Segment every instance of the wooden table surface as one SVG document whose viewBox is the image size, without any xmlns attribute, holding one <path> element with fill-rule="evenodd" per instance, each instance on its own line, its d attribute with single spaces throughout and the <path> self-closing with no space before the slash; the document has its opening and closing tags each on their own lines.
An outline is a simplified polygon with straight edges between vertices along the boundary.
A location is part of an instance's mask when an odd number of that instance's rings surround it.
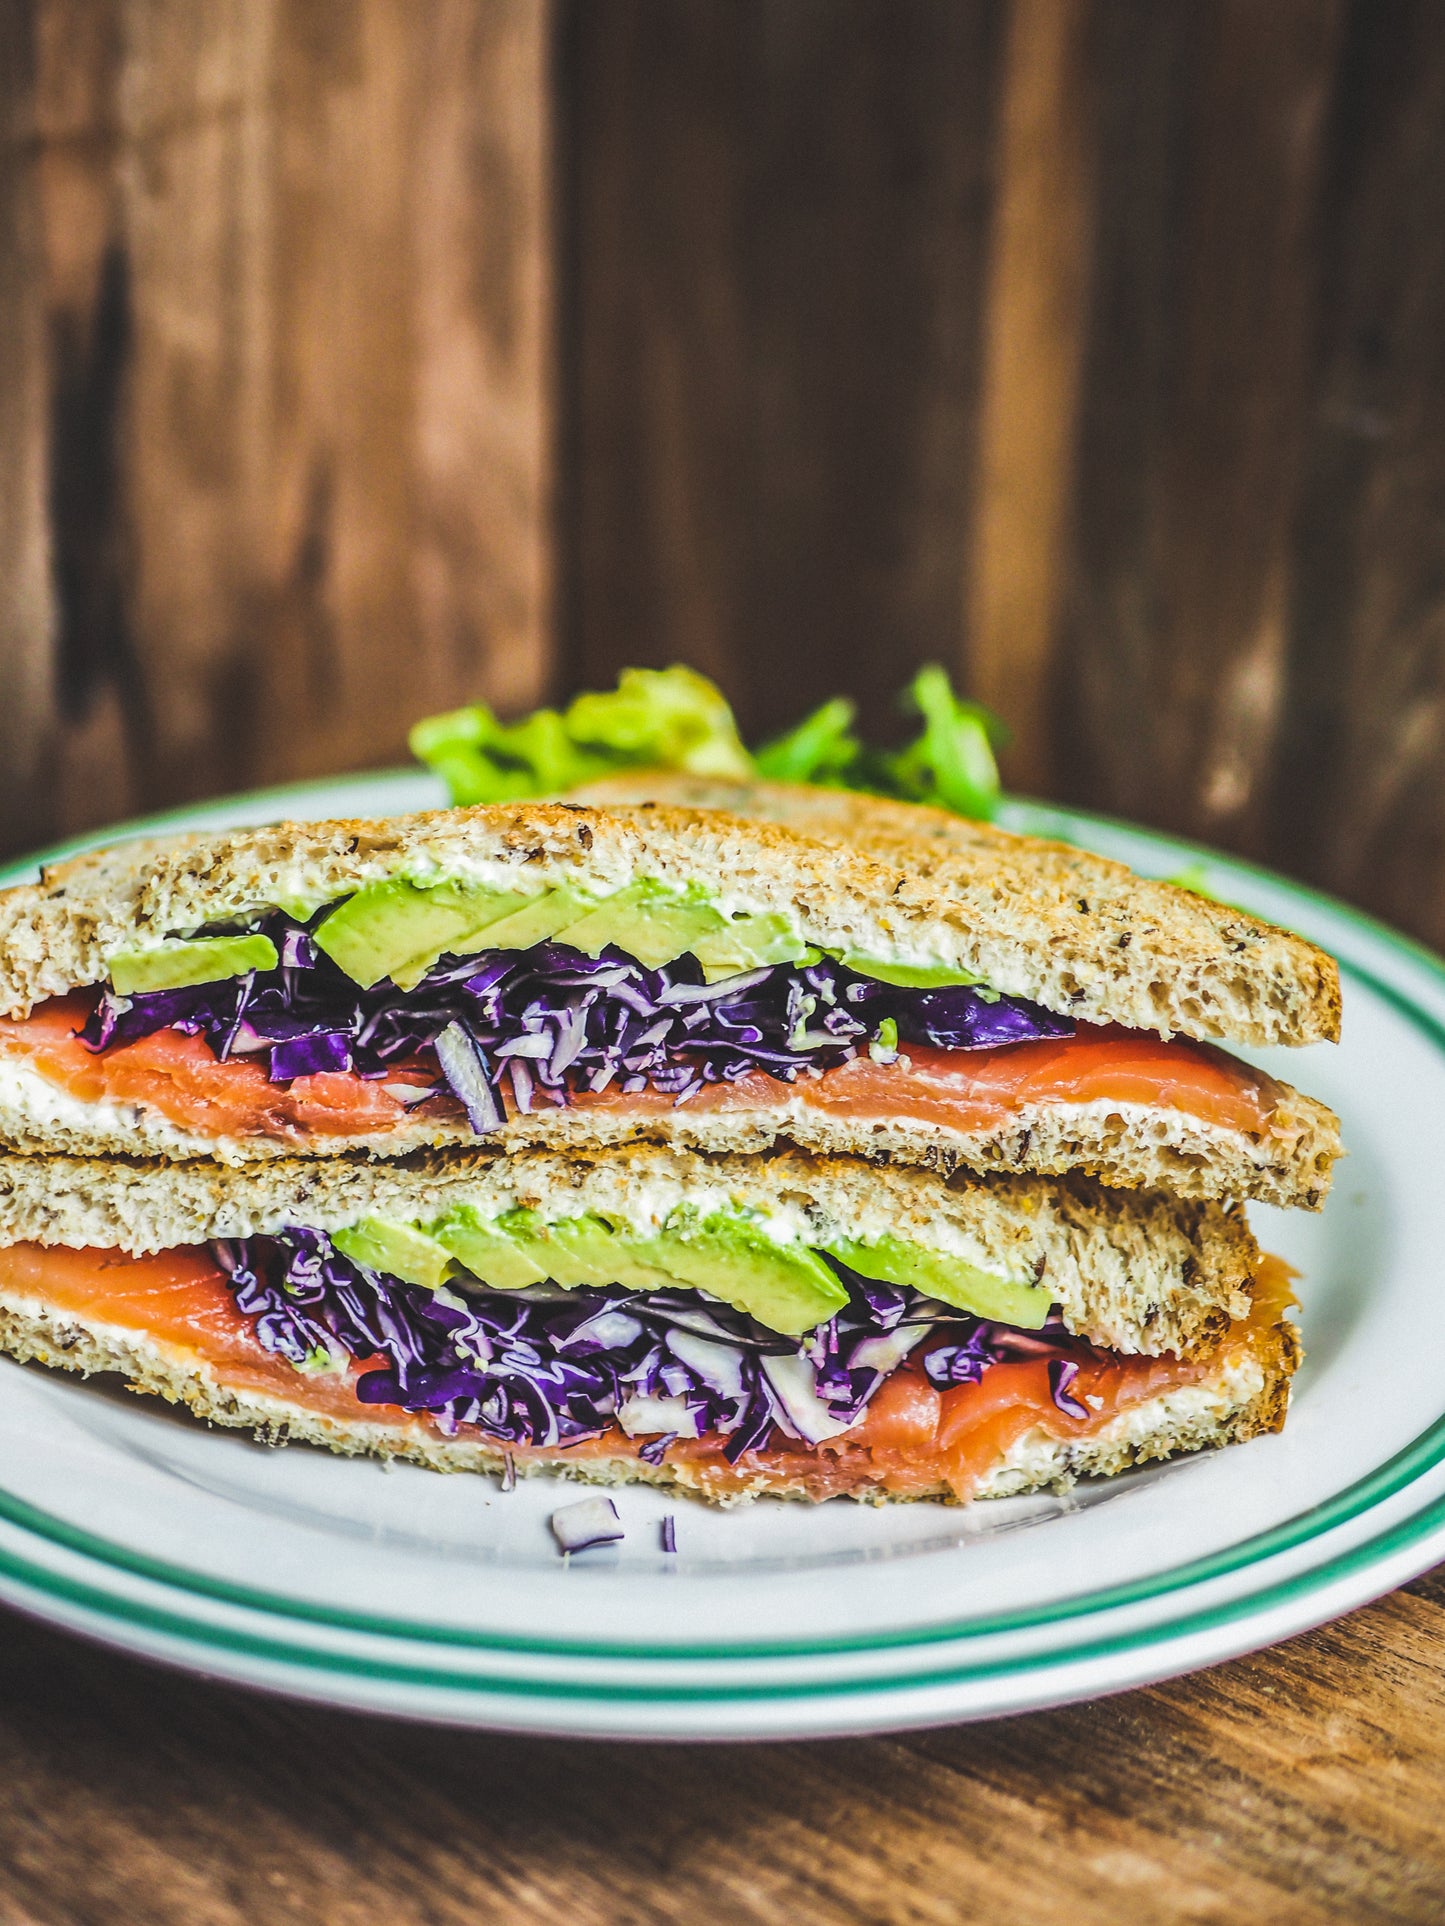
<svg viewBox="0 0 1445 1926">
<path fill-rule="evenodd" d="M 454 1732 L 312 1709 L 173 1674 L 59 1636 L 16 1617 L 0 1617 L 0 1921 L 5 1925 L 249 1926 L 269 1921 L 347 1926 L 451 1926 L 451 1922 L 923 1922 L 1188 1922 L 1438 1921 L 1445 1916 L 1445 1568 L 1349 1618 L 1273 1650 L 1178 1682 L 1060 1711 L 884 1739 L 706 1747 L 567 1743 Z"/>
</svg>

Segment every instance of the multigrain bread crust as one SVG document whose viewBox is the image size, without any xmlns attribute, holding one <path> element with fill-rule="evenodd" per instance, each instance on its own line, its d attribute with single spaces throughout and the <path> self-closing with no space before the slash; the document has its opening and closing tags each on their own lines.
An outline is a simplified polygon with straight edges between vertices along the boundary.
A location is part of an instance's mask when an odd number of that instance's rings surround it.
<svg viewBox="0 0 1445 1926">
<path fill-rule="evenodd" d="M 868 1120 L 830 1114 L 809 1106 L 809 1081 L 772 1085 L 765 1104 L 711 1111 L 687 1105 L 630 1112 L 624 1105 L 537 1106 L 530 1114 L 512 1116 L 485 1144 L 507 1152 L 533 1148 L 585 1151 L 647 1139 L 711 1154 L 756 1154 L 788 1140 L 818 1154 L 918 1166 L 946 1176 L 956 1169 L 1018 1174 L 1055 1174 L 1077 1169 L 1119 1188 L 1168 1189 L 1188 1198 L 1246 1198 L 1282 1206 L 1318 1208 L 1328 1191 L 1332 1165 L 1341 1154 L 1338 1120 L 1326 1106 L 1282 1086 L 1267 1128 L 1258 1135 L 1206 1122 L 1180 1111 L 1140 1105 L 1054 1103 L 1027 1105 L 996 1130 L 965 1132 L 903 1117 Z M 31 1071 L 5 1065 L 0 1057 L 0 1144 L 27 1155 L 144 1156 L 179 1160 L 210 1158 L 232 1168 L 315 1153 L 315 1140 L 255 1136 L 211 1137 L 183 1130 L 139 1103 L 76 1105 Z M 325 1151 L 393 1160 L 426 1149 L 475 1149 L 479 1140 L 461 1118 L 425 1105 L 399 1127 L 383 1134 L 322 1141 Z"/>
<path fill-rule="evenodd" d="M 1005 942 L 1061 946 L 1064 964 L 1077 964 L 1081 977 L 1136 980 L 1152 970 L 1166 980 L 1178 970 L 1169 1025 L 1145 1016 L 1100 1016 L 1076 995 L 1086 985 L 1061 981 L 1065 1001 L 1037 994 L 1033 999 L 1091 1020 L 1113 1020 L 1141 1029 L 1242 1043 L 1338 1041 L 1341 1003 L 1335 959 L 1305 940 L 1233 908 L 1166 883 L 1140 878 L 1124 864 L 1064 844 L 1025 836 L 932 807 L 834 789 L 766 781 L 742 783 L 672 771 L 639 771 L 609 778 L 568 791 L 568 800 L 606 808 L 655 806 L 720 812 L 782 827 L 845 851 L 860 852 L 909 879 L 902 902 L 958 901 Z M 1229 956 L 1248 957 L 1247 974 L 1275 978 L 1257 994 L 1274 1018 L 1247 1015 L 1250 992 L 1228 997 L 1237 1027 L 1211 1013 L 1196 1027 L 1194 973 L 1226 977 Z"/>
<path fill-rule="evenodd" d="M 837 1116 L 808 1108 L 806 1086 L 783 1086 L 766 1107 L 710 1112 L 679 1107 L 632 1118 L 622 1109 L 538 1109 L 510 1120 L 500 1139 L 509 1146 L 590 1147 L 631 1142 L 641 1135 L 713 1154 L 756 1154 L 784 1139 L 817 1154 L 910 1165 L 945 1176 L 961 1170 L 1020 1175 L 1054 1175 L 1076 1170 L 1118 1189 L 1168 1190 L 1189 1199 L 1245 1199 L 1317 1210 L 1328 1192 L 1333 1162 L 1342 1154 L 1337 1118 L 1327 1107 L 1286 1088 L 1268 1128 L 1260 1137 L 1202 1122 L 1185 1113 L 1143 1106 L 1043 1104 L 1025 1107 L 999 1130 L 967 1132 L 905 1118 L 875 1121 Z"/>
<path fill-rule="evenodd" d="M 112 952 L 254 915 L 279 901 L 321 905 L 388 876 L 453 877 L 504 887 L 572 884 L 604 894 L 642 876 L 673 886 L 701 885 L 730 913 L 788 912 L 806 941 L 822 949 L 947 964 L 1000 989 L 1088 1021 L 1244 1044 L 1302 1044 L 1339 1035 L 1339 983 L 1334 961 L 1303 940 L 1230 907 L 1136 875 L 1107 859 L 923 809 L 853 800 L 843 812 L 822 792 L 756 786 L 727 794 L 736 811 L 637 802 L 609 808 L 567 803 L 516 803 L 368 821 L 278 824 L 242 831 L 118 845 L 52 868 L 39 881 L 0 895 L 0 1014 L 24 1014 L 37 1000 L 104 980 Z M 790 813 L 790 826 L 764 818 Z"/>
<path fill-rule="evenodd" d="M 351 1159 L 276 1161 L 232 1173 L 213 1164 L 0 1158 L 0 1242 L 121 1250 L 137 1256 L 223 1237 L 263 1236 L 293 1224 L 334 1232 L 370 1215 L 426 1223 L 454 1206 L 471 1205 L 487 1218 L 521 1205 L 552 1221 L 594 1212 L 654 1234 L 682 1204 L 703 1213 L 740 1205 L 782 1220 L 800 1240 L 820 1248 L 841 1240 L 873 1241 L 891 1235 L 1003 1276 L 1046 1282 L 1071 1329 L 1106 1348 L 1127 1353 L 1201 1355 L 1217 1342 L 1230 1320 L 1244 1316 L 1260 1254 L 1241 1210 L 1147 1193 L 1112 1194 L 1086 1179 L 1041 1180 L 956 1177 L 948 1183 L 916 1170 L 875 1170 L 855 1162 L 790 1152 L 771 1156 L 709 1159 L 660 1147 L 639 1146 L 602 1155 L 422 1156 L 391 1165 Z"/>
<path fill-rule="evenodd" d="M 652 1467 L 631 1452 L 580 1460 L 561 1452 L 513 1451 L 481 1440 L 443 1439 L 419 1424 L 389 1425 L 365 1418 L 347 1421 L 312 1413 L 278 1398 L 227 1389 L 207 1370 L 123 1329 L 57 1312 L 0 1290 L 0 1350 L 15 1358 L 85 1374 L 120 1373 L 136 1392 L 155 1394 L 214 1424 L 252 1430 L 266 1443 L 308 1442 L 341 1454 L 405 1459 L 439 1471 L 551 1473 L 599 1485 L 649 1484 L 724 1504 L 762 1495 L 809 1500 L 803 1477 L 760 1476 L 741 1491 L 718 1491 L 703 1468 L 667 1461 Z M 1282 1428 L 1300 1348 L 1294 1326 L 1281 1324 L 1245 1349 L 1222 1348 L 1217 1368 L 1197 1384 L 1177 1389 L 1129 1408 L 1096 1435 L 1076 1441 L 1054 1439 L 1037 1429 L 1020 1438 L 972 1495 L 983 1498 L 1066 1490 L 1082 1477 L 1110 1477 L 1138 1464 L 1208 1447 L 1237 1443 Z M 954 1499 L 943 1484 L 908 1494 L 914 1498 Z M 881 1501 L 882 1493 L 865 1489 L 848 1494 L 866 1501 Z"/>
</svg>

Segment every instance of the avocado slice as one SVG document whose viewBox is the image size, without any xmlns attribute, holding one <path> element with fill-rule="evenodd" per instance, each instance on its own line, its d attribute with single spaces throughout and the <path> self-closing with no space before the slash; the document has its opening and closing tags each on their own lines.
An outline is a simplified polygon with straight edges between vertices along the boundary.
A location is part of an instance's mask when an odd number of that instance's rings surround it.
<svg viewBox="0 0 1445 1926">
<path fill-rule="evenodd" d="M 404 990 L 413 988 L 442 954 L 480 949 L 522 950 L 553 939 L 595 957 L 610 944 L 652 969 L 690 953 L 698 957 L 708 982 L 767 964 L 816 960 L 785 915 L 745 915 L 728 920 L 697 891 L 678 893 L 653 880 L 639 880 L 599 901 L 565 885 L 533 896 L 448 882 L 424 885 L 397 877 L 368 885 L 330 910 L 313 932 L 319 947 L 364 989 L 388 978 Z"/>
<path fill-rule="evenodd" d="M 644 1259 L 639 1253 L 638 1240 L 593 1214 L 551 1223 L 537 1222 L 526 1244 L 527 1254 L 548 1267 L 548 1276 L 564 1287 L 617 1285 L 625 1289 L 646 1292 L 678 1289 L 680 1279 L 666 1268 Z"/>
<path fill-rule="evenodd" d="M 459 1206 L 430 1227 L 430 1234 L 444 1244 L 469 1271 L 495 1289 L 517 1289 L 547 1280 L 566 1288 L 620 1286 L 628 1290 L 653 1291 L 679 1288 L 680 1279 L 637 1257 L 634 1240 L 593 1214 L 546 1224 L 531 1210 L 515 1209 L 488 1223 L 470 1206 Z"/>
<path fill-rule="evenodd" d="M 1028 1329 L 1037 1329 L 1045 1323 L 1053 1300 L 1050 1291 L 1038 1285 L 1006 1279 L 947 1254 L 929 1251 L 887 1235 L 871 1243 L 840 1241 L 826 1246 L 831 1255 L 861 1276 L 901 1286 L 910 1286 L 931 1297 L 980 1317 Z"/>
<path fill-rule="evenodd" d="M 617 1286 L 642 1293 L 695 1287 L 754 1316 L 772 1330 L 797 1336 L 825 1321 L 847 1302 L 847 1291 L 822 1255 L 803 1245 L 777 1245 L 747 1220 L 719 1217 L 641 1238 L 592 1214 L 546 1223 L 531 1210 L 515 1209 L 488 1221 L 470 1206 L 458 1206 L 426 1228 L 368 1219 L 332 1236 L 336 1246 L 355 1261 L 436 1290 L 446 1279 L 451 1259 L 491 1288 L 510 1291 L 548 1280 L 565 1288 Z"/>
<path fill-rule="evenodd" d="M 471 1206 L 457 1206 L 430 1227 L 430 1235 L 443 1245 L 465 1270 L 493 1289 L 514 1290 L 547 1281 L 549 1271 L 535 1260 L 526 1246 L 525 1235 L 533 1214 L 516 1210 L 499 1219 L 487 1221 Z"/>
<path fill-rule="evenodd" d="M 169 941 L 157 948 L 116 952 L 107 961 L 111 984 L 116 993 L 126 995 L 191 986 L 228 979 L 255 970 L 269 970 L 277 966 L 278 954 L 272 940 L 260 934 Z"/>
<path fill-rule="evenodd" d="M 694 948 L 697 942 L 726 928 L 723 917 L 715 908 L 698 897 L 681 896 L 654 881 L 640 880 L 613 894 L 577 920 L 557 932 L 557 940 L 596 958 L 606 946 L 614 945 L 649 968 L 658 968 Z"/>
<path fill-rule="evenodd" d="M 491 929 L 494 924 L 515 914 L 535 899 L 521 892 L 484 890 L 444 886 L 426 893 L 439 900 L 447 893 L 455 894 L 463 926 L 448 933 L 445 940 L 436 941 L 436 929 L 431 930 L 425 947 L 389 973 L 399 989 L 412 990 L 444 953 L 452 952 L 463 957 L 477 950 L 492 948 Z M 435 908 L 439 912 L 444 904 L 436 899 Z"/>
<path fill-rule="evenodd" d="M 975 974 L 948 965 L 930 965 L 914 966 L 872 957 L 863 952 L 845 951 L 838 958 L 844 965 L 860 974 L 895 987 L 921 989 L 949 987 L 973 987 L 983 980 Z"/>
<path fill-rule="evenodd" d="M 657 1237 L 638 1241 L 634 1247 L 640 1256 L 666 1270 L 671 1276 L 742 1310 L 772 1330 L 787 1335 L 801 1335 L 829 1319 L 848 1302 L 848 1292 L 822 1255 L 804 1245 L 778 1245 L 749 1220 L 719 1217 L 669 1228 Z"/>
<path fill-rule="evenodd" d="M 446 883 L 424 888 L 398 877 L 366 886 L 332 910 L 313 932 L 317 944 L 354 981 L 366 989 L 387 977 L 410 979 L 404 987 L 412 987 L 441 954 L 469 941 L 494 922 L 508 918 L 529 900 L 521 894 Z"/>
<path fill-rule="evenodd" d="M 778 964 L 816 961 L 821 953 L 808 948 L 786 916 L 777 913 L 736 916 L 726 921 L 721 929 L 692 943 L 691 951 L 703 968 L 705 980 L 711 983 L 741 972 Z"/>
<path fill-rule="evenodd" d="M 645 1237 L 617 1229 L 594 1215 L 546 1224 L 538 1221 L 526 1242 L 528 1254 L 547 1266 L 551 1279 L 567 1288 L 614 1283 L 631 1290 L 652 1291 L 693 1287 L 752 1315 L 772 1329 L 792 1336 L 812 1329 L 848 1302 L 846 1290 L 822 1256 L 803 1245 L 778 1245 L 747 1220 L 718 1217 Z"/>
<path fill-rule="evenodd" d="M 848 1302 L 848 1291 L 822 1253 L 802 1244 L 778 1244 L 752 1219 L 719 1215 L 703 1220 L 685 1214 L 654 1235 L 642 1237 L 592 1214 L 547 1223 L 530 1209 L 514 1209 L 495 1219 L 484 1219 L 472 1206 L 457 1206 L 426 1228 L 371 1218 L 332 1235 L 337 1248 L 357 1263 L 433 1290 L 440 1288 L 458 1265 L 492 1289 L 513 1290 L 548 1281 L 565 1288 L 618 1286 L 638 1293 L 693 1287 L 754 1317 L 769 1329 L 790 1336 L 802 1335 L 829 1319 Z M 841 1241 L 828 1246 L 829 1253 L 862 1276 L 917 1289 L 926 1295 L 975 1315 L 1029 1330 L 1043 1326 L 1053 1300 L 1047 1288 L 998 1276 L 958 1259 L 887 1236 L 869 1244 Z"/>
<path fill-rule="evenodd" d="M 533 899 L 524 906 L 486 928 L 486 948 L 524 950 L 542 942 L 558 938 L 560 931 L 593 906 L 590 899 L 563 885 Z"/>
<path fill-rule="evenodd" d="M 453 1251 L 419 1227 L 366 1217 L 354 1225 L 331 1233 L 332 1244 L 357 1265 L 436 1291 L 453 1269 Z"/>
</svg>

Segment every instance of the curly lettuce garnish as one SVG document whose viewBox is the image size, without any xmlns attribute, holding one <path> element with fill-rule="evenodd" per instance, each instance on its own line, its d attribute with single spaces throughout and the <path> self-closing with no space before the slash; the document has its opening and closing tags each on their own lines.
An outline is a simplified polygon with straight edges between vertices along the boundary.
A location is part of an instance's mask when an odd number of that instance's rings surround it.
<svg viewBox="0 0 1445 1926">
<path fill-rule="evenodd" d="M 754 773 L 752 760 L 740 741 L 729 705 L 710 680 L 683 666 L 663 670 L 625 669 L 616 691 L 580 693 L 563 712 L 544 707 L 516 724 L 504 724 L 482 703 L 419 721 L 408 738 L 413 753 L 446 782 L 453 804 L 467 805 L 558 793 L 623 769 L 664 767 L 701 775 L 744 780 Z"/>
<path fill-rule="evenodd" d="M 1002 726 L 985 708 L 956 696 L 944 669 L 931 664 L 919 671 L 903 695 L 902 706 L 922 718 L 921 732 L 898 751 L 870 747 L 853 732 L 857 706 L 848 698 L 835 697 L 753 755 L 743 746 L 727 700 L 710 680 L 681 665 L 660 671 L 625 669 L 614 692 L 583 692 L 563 711 L 543 709 L 515 724 L 503 724 L 484 703 L 419 721 L 409 736 L 413 753 L 446 782 L 453 804 L 464 805 L 559 793 L 619 770 L 666 767 L 704 776 L 745 780 L 751 776 L 857 790 L 940 806 L 963 816 L 989 820 L 999 805 L 1000 787 L 993 746 L 1004 738 Z"/>
<path fill-rule="evenodd" d="M 849 699 L 835 697 L 782 736 L 758 751 L 755 761 L 760 776 L 851 789 L 934 805 L 973 819 L 992 819 L 1001 795 L 994 745 L 1005 737 L 1001 723 L 981 705 L 956 697 L 946 672 L 935 664 L 920 669 L 901 698 L 902 706 L 923 718 L 922 733 L 896 752 L 868 747 L 851 732 L 857 706 Z"/>
</svg>

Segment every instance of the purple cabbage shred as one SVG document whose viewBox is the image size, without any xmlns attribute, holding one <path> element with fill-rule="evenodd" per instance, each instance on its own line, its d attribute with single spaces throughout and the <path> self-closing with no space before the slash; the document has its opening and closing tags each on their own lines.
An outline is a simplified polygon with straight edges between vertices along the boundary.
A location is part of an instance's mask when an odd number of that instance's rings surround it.
<svg viewBox="0 0 1445 1926">
<path fill-rule="evenodd" d="M 166 1027 L 204 1036 L 217 1058 L 252 1057 L 274 1083 L 335 1070 L 386 1080 L 408 1109 L 449 1091 L 462 1104 L 476 1134 L 489 1134 L 505 1121 L 504 1099 L 523 1112 L 542 1102 L 565 1106 L 580 1092 L 651 1090 L 685 1102 L 709 1082 L 734 1081 L 758 1070 L 785 1082 L 844 1063 L 873 1045 L 890 1019 L 900 1042 L 972 1050 L 1073 1034 L 1074 1023 L 1026 1001 L 967 987 L 909 991 L 884 984 L 831 961 L 761 968 L 709 985 L 691 956 L 652 970 L 612 948 L 593 958 L 559 944 L 441 959 L 410 992 L 385 982 L 363 992 L 319 949 L 306 928 L 278 911 L 260 925 L 278 947 L 278 967 L 215 983 L 125 996 L 106 990 L 78 1035 L 91 1051 L 127 1044 Z"/>
<path fill-rule="evenodd" d="M 1075 1359 L 1057 1357 L 1051 1360 L 1048 1367 L 1052 1398 L 1056 1406 L 1067 1415 L 1079 1420 L 1087 1420 L 1090 1415 L 1088 1408 L 1071 1393 L 1070 1387 L 1079 1370 L 1079 1364 Z"/>
<path fill-rule="evenodd" d="M 920 1343 L 958 1335 L 925 1356 L 924 1371 L 936 1387 L 978 1381 L 990 1364 L 1022 1356 L 1048 1356 L 1055 1402 L 1070 1415 L 1088 1415 L 1068 1394 L 1077 1366 L 1065 1353 L 1078 1348 L 1055 1315 L 1041 1332 L 1024 1332 L 949 1311 L 915 1292 L 865 1280 L 837 1266 L 851 1296 L 847 1308 L 801 1340 L 781 1337 L 732 1308 L 691 1290 L 636 1294 L 622 1288 L 566 1290 L 548 1284 L 510 1293 L 460 1284 L 443 1296 L 352 1263 L 319 1231 L 293 1227 L 274 1237 L 216 1242 L 213 1247 L 237 1303 L 266 1349 L 304 1370 L 338 1369 L 353 1359 L 370 1365 L 355 1382 L 358 1400 L 432 1414 L 447 1434 L 468 1425 L 508 1445 L 564 1446 L 602 1435 L 632 1398 L 681 1399 L 687 1424 L 644 1439 L 640 1455 L 657 1465 L 678 1436 L 722 1435 L 729 1462 L 789 1438 L 811 1444 L 862 1417 L 875 1393 L 908 1350 L 910 1326 Z M 800 1353 L 813 1368 L 817 1394 L 831 1421 L 826 1431 L 809 1437 L 787 1413 L 762 1368 L 765 1357 Z"/>
</svg>

